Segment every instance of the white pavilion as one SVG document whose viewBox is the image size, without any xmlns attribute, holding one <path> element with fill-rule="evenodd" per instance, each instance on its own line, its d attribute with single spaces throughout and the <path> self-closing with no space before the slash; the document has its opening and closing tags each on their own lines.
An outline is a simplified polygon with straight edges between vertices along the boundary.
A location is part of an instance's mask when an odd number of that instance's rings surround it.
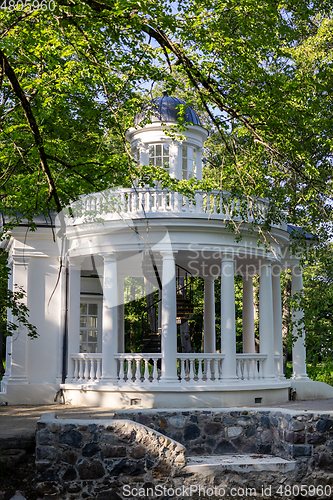
<svg viewBox="0 0 333 500">
<path fill-rule="evenodd" d="M 287 224 L 273 225 L 266 237 L 266 245 L 257 246 L 259 230 L 268 207 L 268 199 L 237 199 L 226 191 L 196 192 L 194 199 L 168 189 L 161 189 L 158 183 L 153 187 L 118 188 L 82 198 L 71 206 L 74 217 L 67 216 L 66 235 L 54 243 L 50 224 L 41 217 L 36 219 L 36 232 L 28 232 L 23 222 L 13 229 L 5 245 L 12 270 L 10 287 L 21 286 L 27 291 L 26 303 L 30 310 L 30 322 L 38 327 L 39 337 L 31 341 L 22 326 L 18 334 L 7 339 L 6 371 L 1 383 L 0 402 L 11 404 L 51 404 L 57 397 L 71 404 L 126 408 L 134 405 L 140 408 L 193 408 L 264 405 L 287 401 L 291 386 L 300 398 L 332 397 L 333 388 L 307 379 L 304 333 L 299 336 L 293 347 L 293 376 L 288 381 L 283 374 L 282 322 L 280 272 L 286 269 L 292 270 L 292 293 L 302 290 L 302 273 L 298 259 L 289 252 L 290 235 Z M 194 110 L 178 99 L 164 95 L 149 104 L 150 122 L 142 125 L 148 108 L 137 115 L 134 126 L 126 134 L 134 157 L 141 164 L 165 167 L 175 179 L 202 178 L 202 148 L 208 134 Z M 155 309 L 156 325 L 150 323 L 150 331 L 143 340 L 141 352 L 125 352 L 124 280 L 129 277 L 143 278 L 147 296 L 157 290 L 158 300 Z M 177 352 L 177 327 L 190 318 L 193 305 L 185 291 L 191 275 L 204 279 L 204 333 L 203 352 Z M 236 353 L 234 274 L 243 276 L 243 330 L 242 353 Z M 214 281 L 221 276 L 221 340 L 217 346 L 216 333 Z M 259 342 L 255 342 L 253 295 L 253 277 L 260 274 L 259 306 Z M 180 105 L 185 105 L 185 120 L 188 125 L 181 138 L 169 133 L 176 124 Z M 228 227 L 233 221 L 239 226 L 238 237 Z"/>
</svg>

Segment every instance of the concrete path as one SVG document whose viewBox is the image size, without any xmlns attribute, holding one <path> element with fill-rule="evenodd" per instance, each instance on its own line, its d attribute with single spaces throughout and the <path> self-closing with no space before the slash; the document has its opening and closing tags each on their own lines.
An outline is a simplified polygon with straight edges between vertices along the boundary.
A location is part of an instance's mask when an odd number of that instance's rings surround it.
<svg viewBox="0 0 333 500">
<path fill-rule="evenodd" d="M 106 419 L 114 417 L 114 411 L 108 408 L 78 407 L 70 405 L 63 405 L 57 404 L 55 405 L 21 406 L 0 406 L 0 438 L 18 437 L 21 436 L 27 437 L 35 434 L 36 423 L 43 413 L 54 412 L 59 418 Z M 288 403 L 277 405 L 270 405 L 269 408 L 287 408 L 293 410 L 300 410 L 316 412 L 319 411 L 329 412 L 333 411 L 333 399 L 327 399 L 323 400 L 286 402 Z M 262 407 L 256 404 L 258 410 Z M 138 412 L 138 407 L 134 409 Z"/>
</svg>

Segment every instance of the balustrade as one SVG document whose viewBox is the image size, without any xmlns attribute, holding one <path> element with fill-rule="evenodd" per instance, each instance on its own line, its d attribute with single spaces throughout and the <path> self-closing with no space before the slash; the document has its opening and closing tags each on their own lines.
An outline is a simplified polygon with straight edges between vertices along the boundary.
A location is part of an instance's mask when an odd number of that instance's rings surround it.
<svg viewBox="0 0 333 500">
<path fill-rule="evenodd" d="M 100 380 L 102 372 L 101 366 L 102 360 L 102 354 L 96 354 L 81 353 L 77 354 L 72 354 L 71 358 L 73 362 L 73 382 L 83 381 L 86 382 L 97 382 Z"/>
<path fill-rule="evenodd" d="M 231 219 L 239 221 L 258 222 L 263 222 L 266 216 L 269 201 L 257 198 L 240 199 L 225 191 L 214 190 L 210 192 L 196 191 L 193 198 L 168 189 L 144 187 L 145 188 L 124 188 L 102 192 L 80 199 L 72 205 L 72 210 L 79 216 L 85 214 L 89 217 L 114 214 L 130 215 L 139 214 L 154 215 L 169 213 L 195 214 L 220 219 Z"/>
<path fill-rule="evenodd" d="M 267 357 L 267 354 L 249 354 L 236 354 L 236 368 L 237 378 L 241 380 L 258 380 L 263 379 L 263 364 Z"/>
<path fill-rule="evenodd" d="M 177 354 L 178 364 L 178 377 L 182 383 L 200 382 L 211 383 L 218 383 L 222 378 L 222 363 L 224 356 L 223 354 L 193 353 L 189 354 Z"/>
<path fill-rule="evenodd" d="M 161 363 L 161 354 L 152 354 L 148 353 L 138 354 L 133 354 L 129 353 L 127 354 L 118 354 L 114 356 L 118 361 L 118 378 L 120 382 L 155 383 L 160 379 L 160 369 L 158 365 Z"/>
</svg>

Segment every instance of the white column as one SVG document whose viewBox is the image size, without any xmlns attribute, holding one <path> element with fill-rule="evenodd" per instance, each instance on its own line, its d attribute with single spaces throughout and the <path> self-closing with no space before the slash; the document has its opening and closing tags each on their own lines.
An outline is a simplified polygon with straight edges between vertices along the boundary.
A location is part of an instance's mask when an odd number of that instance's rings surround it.
<svg viewBox="0 0 333 500">
<path fill-rule="evenodd" d="M 216 344 L 215 321 L 215 305 L 214 282 L 214 277 L 207 277 L 204 281 L 204 353 L 216 353 Z"/>
<path fill-rule="evenodd" d="M 103 295 L 102 348 L 102 382 L 108 382 L 117 383 L 117 361 L 113 356 L 118 353 L 118 297 L 117 274 L 117 262 L 115 254 L 109 254 L 107 255 L 103 255 L 104 261 Z"/>
<path fill-rule="evenodd" d="M 138 145 L 139 153 L 139 161 L 140 165 L 149 165 L 149 150 L 147 145 L 146 144 L 144 145 Z"/>
<path fill-rule="evenodd" d="M 197 180 L 202 180 L 202 148 L 197 148 L 196 151 L 196 174 Z"/>
<path fill-rule="evenodd" d="M 123 353 L 125 352 L 125 333 L 124 312 L 124 282 L 125 276 L 118 276 L 118 352 Z"/>
<path fill-rule="evenodd" d="M 267 261 L 261 261 L 260 278 L 259 301 L 259 323 L 260 345 L 260 353 L 268 355 L 263 364 L 263 374 L 265 379 L 275 379 L 274 358 L 274 337 L 273 314 L 272 280 L 271 269 L 271 263 Z"/>
<path fill-rule="evenodd" d="M 228 380 L 236 380 L 236 338 L 235 315 L 235 302 L 234 279 L 234 261 L 232 255 L 225 255 L 222 260 L 221 267 L 221 353 L 225 355 L 222 366 L 222 378 Z"/>
<path fill-rule="evenodd" d="M 169 144 L 169 173 L 172 178 L 178 178 L 178 144 L 174 143 Z"/>
<path fill-rule="evenodd" d="M 80 347 L 80 301 L 81 279 L 81 265 L 84 259 L 80 258 L 75 258 L 71 257 L 69 260 L 69 284 L 68 291 L 69 289 L 68 304 L 68 347 L 67 370 L 66 382 L 69 382 L 73 380 L 73 364 L 71 358 L 71 354 L 79 353 Z"/>
<path fill-rule="evenodd" d="M 243 344 L 243 353 L 255 353 L 255 342 L 254 319 L 253 294 L 253 278 L 249 276 L 244 276 L 243 279 Z"/>
<path fill-rule="evenodd" d="M 7 342 L 7 352 L 6 359 L 10 358 L 8 370 L 6 366 L 6 374 L 3 380 L 3 383 L 14 384 L 24 384 L 28 383 L 26 369 L 27 371 L 27 329 L 19 325 L 18 330 L 16 330 Z M 18 291 L 17 287 L 22 287 L 27 294 L 29 285 L 29 265 L 30 257 L 26 256 L 12 256 L 12 277 L 10 280 L 13 292 Z M 27 295 L 24 297 L 20 302 L 27 306 Z M 10 317 L 13 322 L 17 323 L 16 319 L 10 312 Z"/>
<path fill-rule="evenodd" d="M 294 326 L 293 335 L 297 336 L 297 340 L 294 342 L 292 351 L 293 367 L 293 379 L 308 379 L 306 368 L 306 359 L 305 336 L 305 332 L 302 326 L 302 332 L 300 336 L 298 336 L 297 331 L 297 327 Z M 292 295 L 303 290 L 302 272 L 299 266 L 294 266 L 292 269 Z M 298 321 L 302 320 L 303 316 L 303 311 L 297 310 L 292 313 L 292 321 Z"/>
<path fill-rule="evenodd" d="M 283 351 L 282 328 L 282 317 L 281 294 L 281 290 L 280 275 L 281 271 L 280 266 L 274 266 L 272 269 L 272 282 L 273 304 L 274 345 L 275 356 L 279 358 L 276 360 L 277 374 L 280 378 L 284 378 L 283 369 Z"/>
<path fill-rule="evenodd" d="M 162 332 L 161 343 L 162 365 L 161 382 L 168 382 L 166 383 L 178 382 L 177 371 L 177 336 L 176 313 L 176 285 L 175 258 L 172 251 L 164 252 L 162 250 L 161 254 L 163 258 L 162 273 Z"/>
</svg>

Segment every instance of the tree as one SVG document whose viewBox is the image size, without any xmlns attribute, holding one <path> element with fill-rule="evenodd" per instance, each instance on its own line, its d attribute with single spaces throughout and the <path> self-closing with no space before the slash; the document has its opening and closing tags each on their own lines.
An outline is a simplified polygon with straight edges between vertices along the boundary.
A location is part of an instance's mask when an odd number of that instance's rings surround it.
<svg viewBox="0 0 333 500">
<path fill-rule="evenodd" d="M 326 240 L 330 229 L 332 204 L 331 121 L 332 112 L 331 17 L 332 3 L 328 1 L 287 0 L 278 3 L 267 0 L 259 4 L 250 0 L 156 2 L 151 0 L 122 0 L 116 3 L 111 0 L 59 0 L 53 11 L 1 9 L 0 20 L 1 103 L 0 108 L 1 143 L 0 209 L 12 218 L 12 225 L 17 224 L 17 214 L 24 214 L 31 222 L 35 213 L 57 211 L 81 194 L 104 189 L 114 185 L 130 185 L 134 178 L 141 177 L 146 183 L 158 177 L 176 186 L 165 173 L 151 168 L 139 168 L 132 160 L 124 135 L 140 105 L 150 98 L 146 83 L 159 82 L 171 94 L 180 94 L 202 113 L 211 135 L 206 156 L 205 181 L 200 184 L 190 183 L 187 189 L 214 185 L 243 197 L 261 196 L 270 198 L 271 204 L 264 230 L 268 230 L 271 223 L 284 217 L 316 234 L 319 240 Z"/>
</svg>

